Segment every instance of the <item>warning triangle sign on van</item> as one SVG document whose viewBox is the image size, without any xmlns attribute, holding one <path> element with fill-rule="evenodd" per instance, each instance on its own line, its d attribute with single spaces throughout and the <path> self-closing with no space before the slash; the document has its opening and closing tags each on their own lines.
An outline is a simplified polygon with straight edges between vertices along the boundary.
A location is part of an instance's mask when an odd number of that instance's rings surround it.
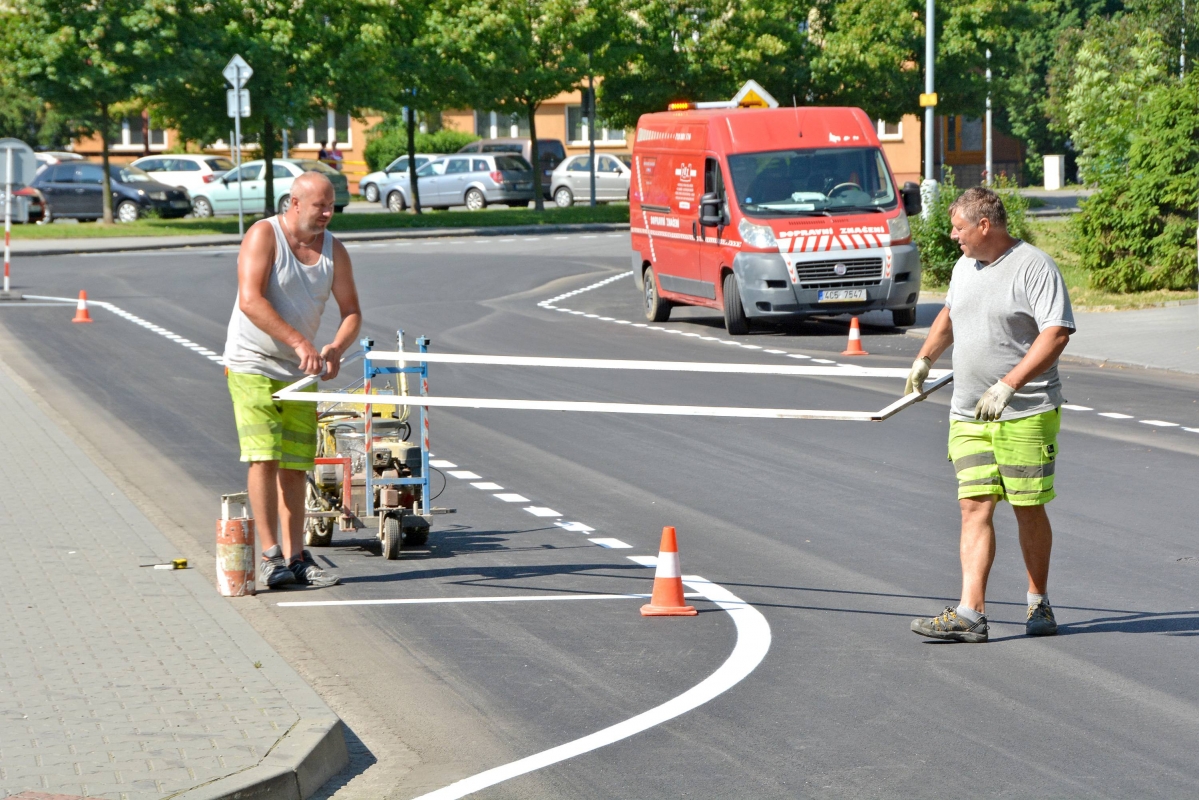
<svg viewBox="0 0 1199 800">
<path fill-rule="evenodd" d="M 748 80 L 730 102 L 733 107 L 768 108 L 777 108 L 780 104 L 763 87 L 753 80 Z"/>
</svg>

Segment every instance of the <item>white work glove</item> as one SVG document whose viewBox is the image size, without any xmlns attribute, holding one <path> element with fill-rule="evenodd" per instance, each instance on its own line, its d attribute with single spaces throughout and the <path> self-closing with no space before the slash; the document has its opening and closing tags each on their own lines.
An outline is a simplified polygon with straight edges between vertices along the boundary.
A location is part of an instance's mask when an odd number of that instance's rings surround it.
<svg viewBox="0 0 1199 800">
<path fill-rule="evenodd" d="M 932 361 L 926 357 L 920 357 L 914 361 L 910 372 L 905 383 L 904 397 L 914 392 L 922 392 L 924 382 L 928 376 L 932 365 Z"/>
<path fill-rule="evenodd" d="M 976 405 L 975 418 L 984 421 L 993 421 L 998 420 L 1014 394 L 1016 390 L 1002 381 L 998 381 L 987 390 Z"/>
</svg>

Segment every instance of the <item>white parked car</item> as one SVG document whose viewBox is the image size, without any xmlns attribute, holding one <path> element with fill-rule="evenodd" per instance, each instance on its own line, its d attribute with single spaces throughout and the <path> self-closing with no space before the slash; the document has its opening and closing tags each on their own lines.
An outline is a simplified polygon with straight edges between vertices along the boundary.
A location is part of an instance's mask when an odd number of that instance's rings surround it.
<svg viewBox="0 0 1199 800">
<path fill-rule="evenodd" d="M 408 155 L 404 154 L 397 158 L 382 170 L 370 173 L 359 181 L 359 192 L 367 202 L 376 203 L 383 195 L 380 190 L 382 186 L 389 183 L 408 171 Z M 415 157 L 416 166 L 418 169 L 430 161 L 440 157 L 439 155 L 421 154 L 417 153 Z"/>
<path fill-rule="evenodd" d="M 192 198 L 208 193 L 209 185 L 234 168 L 234 164 L 228 157 L 199 154 L 146 155 L 131 164 L 149 174 L 154 180 L 166 185 L 184 188 Z M 196 216 L 208 216 L 200 213 L 201 209 L 196 209 Z"/>
<path fill-rule="evenodd" d="M 551 196 L 559 207 L 569 207 L 577 201 L 590 201 L 590 157 L 586 155 L 577 155 L 564 160 L 553 172 L 551 178 Z M 611 154 L 597 154 L 596 159 L 596 202 L 622 201 L 628 199 L 632 171 L 622 160 Z"/>
</svg>

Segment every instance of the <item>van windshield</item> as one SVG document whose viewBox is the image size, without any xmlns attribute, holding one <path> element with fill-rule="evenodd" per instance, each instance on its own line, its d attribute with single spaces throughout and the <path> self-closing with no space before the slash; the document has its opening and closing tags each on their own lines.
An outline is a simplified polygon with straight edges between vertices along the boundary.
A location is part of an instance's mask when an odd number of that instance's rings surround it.
<svg viewBox="0 0 1199 800">
<path fill-rule="evenodd" d="M 887 167 L 878 149 L 867 147 L 787 150 L 762 153 L 730 155 L 728 161 L 735 194 L 741 209 L 747 213 L 762 215 L 802 215 L 860 211 L 879 211 L 894 208 L 898 200 Z"/>
</svg>

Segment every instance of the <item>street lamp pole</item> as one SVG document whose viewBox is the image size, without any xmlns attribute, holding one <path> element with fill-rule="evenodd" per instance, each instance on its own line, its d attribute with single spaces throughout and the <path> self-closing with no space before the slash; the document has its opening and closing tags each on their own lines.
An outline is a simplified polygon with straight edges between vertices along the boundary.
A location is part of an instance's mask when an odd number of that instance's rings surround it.
<svg viewBox="0 0 1199 800">
<path fill-rule="evenodd" d="M 935 55 L 934 36 L 935 0 L 926 0 L 926 37 L 925 58 L 926 62 L 925 81 L 925 94 L 931 96 L 934 92 L 934 63 Z M 935 182 L 934 161 L 934 140 L 935 106 L 931 105 L 925 105 L 924 138 L 925 180 Z"/>
<path fill-rule="evenodd" d="M 985 185 L 991 187 L 993 180 L 993 146 L 992 123 L 992 101 L 990 88 L 992 73 L 990 67 L 991 51 L 988 47 L 986 51 L 987 66 L 985 74 L 987 85 L 986 108 L 985 118 L 986 132 L 985 157 Z"/>
</svg>

